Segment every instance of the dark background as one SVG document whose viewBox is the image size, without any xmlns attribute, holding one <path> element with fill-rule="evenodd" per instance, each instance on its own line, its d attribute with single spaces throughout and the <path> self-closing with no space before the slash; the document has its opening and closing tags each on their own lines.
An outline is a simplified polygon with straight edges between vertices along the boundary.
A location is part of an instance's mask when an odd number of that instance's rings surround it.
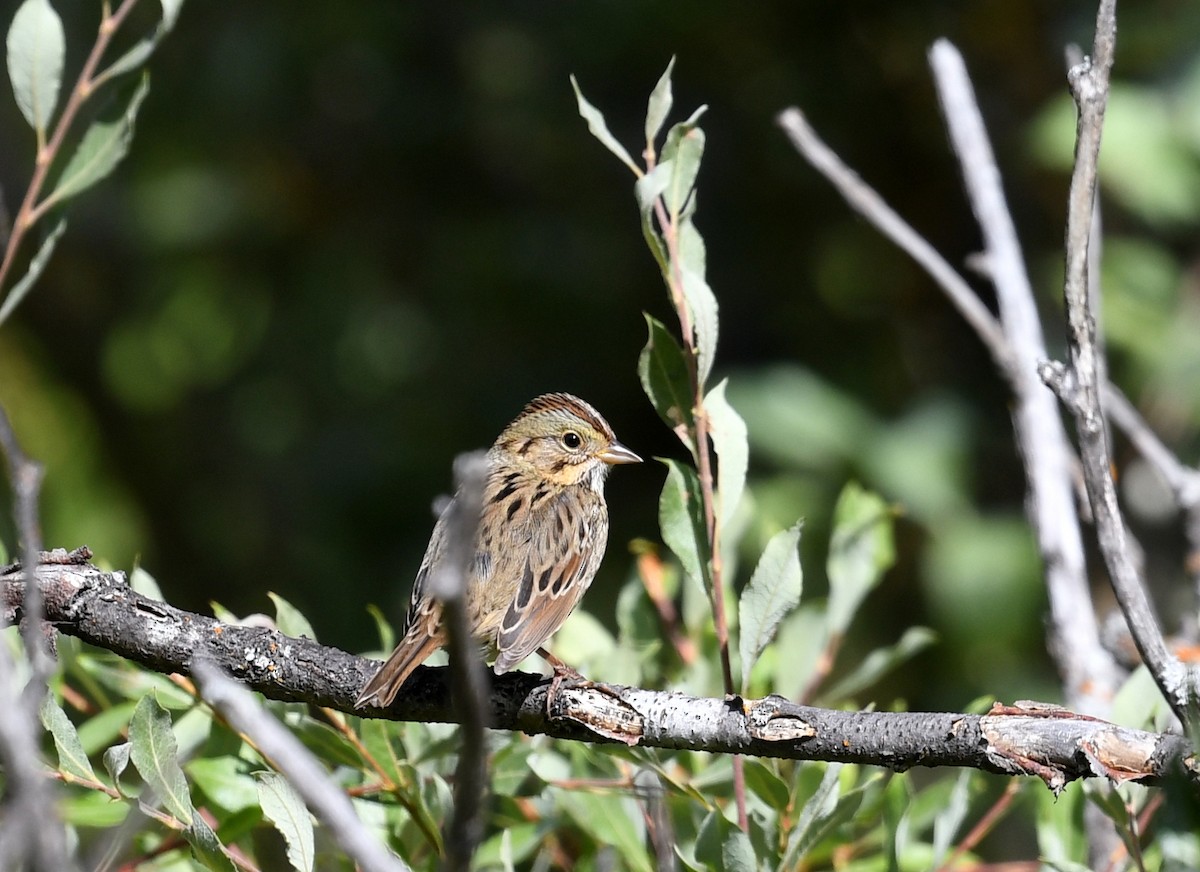
<svg viewBox="0 0 1200 872">
<path fill-rule="evenodd" d="M 44 527 L 49 546 L 91 545 L 103 561 L 150 570 L 172 603 L 205 611 L 212 599 L 239 613 L 270 609 L 267 590 L 282 594 L 309 615 L 321 640 L 359 651 L 378 646 L 367 602 L 398 617 L 456 453 L 488 444 L 529 398 L 551 389 L 576 392 L 600 408 L 624 442 L 646 457 L 683 455 L 642 395 L 635 369 L 647 311 L 671 323 L 661 280 L 640 236 L 630 174 L 590 137 L 576 110 L 569 73 L 636 156 L 647 95 L 673 54 L 677 120 L 708 103 L 698 223 L 708 242 L 709 279 L 722 305 L 718 370 L 752 429 L 752 487 L 762 516 L 745 541 L 748 563 L 770 527 L 805 516 L 806 595 L 819 595 L 827 517 L 841 484 L 856 477 L 902 506 L 900 563 L 870 600 L 845 659 L 925 622 L 943 641 L 889 691 L 918 707 L 959 707 L 981 692 L 1050 699 L 1058 694 L 1043 651 L 1044 596 L 1021 510 L 1024 488 L 1002 388 L 979 344 L 926 277 L 864 224 L 792 150 L 772 120 L 784 106 L 800 104 L 828 141 L 956 265 L 980 245 L 937 109 L 925 52 L 939 36 L 957 43 L 975 80 L 1055 348 L 1070 116 L 1065 110 L 1064 44 L 1091 41 L 1091 2 L 991 2 L 456 4 L 191 3 L 151 64 L 152 81 L 129 156 L 113 177 L 72 206 L 70 227 L 44 280 L 0 335 L 0 394 L 31 453 L 47 462 Z M 1200 125 L 1180 97 L 1195 93 L 1200 4 L 1160 0 L 1121 8 L 1117 79 L 1169 121 L 1164 132 L 1134 122 L 1129 154 L 1173 143 L 1170 179 L 1147 178 L 1149 206 L 1113 194 L 1105 227 L 1132 246 L 1111 284 L 1141 320 L 1114 339 L 1114 370 L 1175 445 L 1195 444 L 1194 366 L 1164 349 L 1196 338 L 1195 213 L 1154 212 L 1160 199 L 1195 177 Z M 630 572 L 629 539 L 654 538 L 662 467 L 651 462 L 613 475 L 611 551 L 587 608 L 610 623 L 613 593 Z M 13 212 L 31 173 L 32 137 L 10 99 L 0 100 L 0 180 Z M 1175 529 L 1151 498 L 1139 522 L 1167 596 L 1181 576 Z M 72 82 L 97 21 L 89 3 L 63 13 Z M 158 7 L 143 2 L 128 32 L 149 31 Z"/>
</svg>

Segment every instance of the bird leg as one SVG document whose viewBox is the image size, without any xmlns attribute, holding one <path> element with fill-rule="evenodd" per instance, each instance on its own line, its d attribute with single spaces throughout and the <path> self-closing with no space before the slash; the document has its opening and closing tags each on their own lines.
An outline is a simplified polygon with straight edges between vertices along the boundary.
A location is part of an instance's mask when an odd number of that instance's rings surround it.
<svg viewBox="0 0 1200 872">
<path fill-rule="evenodd" d="M 553 704 L 559 692 L 564 681 L 570 681 L 573 687 L 588 688 L 593 688 L 619 701 L 621 700 L 620 694 L 606 685 L 590 680 L 543 647 L 538 647 L 537 652 L 552 668 L 554 673 L 546 696 L 546 709 L 548 714 L 553 711 Z"/>
</svg>

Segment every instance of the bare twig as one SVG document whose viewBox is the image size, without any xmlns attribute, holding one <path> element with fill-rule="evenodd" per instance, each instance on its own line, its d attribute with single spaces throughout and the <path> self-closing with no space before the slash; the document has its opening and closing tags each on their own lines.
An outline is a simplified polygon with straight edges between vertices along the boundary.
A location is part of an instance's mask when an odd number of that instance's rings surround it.
<svg viewBox="0 0 1200 872">
<path fill-rule="evenodd" d="M 1193 724 L 1196 675 L 1168 650 L 1131 551 L 1111 474 L 1111 457 L 1104 424 L 1096 324 L 1089 291 L 1089 245 L 1097 186 L 1099 152 L 1116 36 L 1115 0 L 1100 0 L 1092 57 L 1073 67 L 1067 75 L 1078 109 L 1075 161 L 1068 199 L 1064 293 L 1067 313 L 1070 371 L 1046 367 L 1045 373 L 1075 419 L 1085 483 L 1096 524 L 1098 541 L 1116 597 L 1139 651 L 1171 707 L 1186 725 Z"/>
<path fill-rule="evenodd" d="M 789 108 L 777 120 L 799 152 L 834 185 L 850 205 L 927 271 L 983 342 L 1019 402 L 1013 421 L 1025 460 L 1031 498 L 1027 507 L 1043 557 L 1052 598 L 1055 625 L 1062 624 L 1067 635 L 1054 635 L 1065 643 L 1075 632 L 1085 638 L 1077 650 L 1066 644 L 1052 646 L 1073 704 L 1093 712 L 1100 699 L 1084 700 L 1088 671 L 1097 663 L 1111 662 L 1096 638 L 1096 649 L 1085 639 L 1091 632 L 1072 618 L 1071 603 L 1086 603 L 1086 614 L 1092 611 L 1087 597 L 1082 545 L 1077 526 L 1070 520 L 1075 517 L 1069 477 L 1069 459 L 1052 397 L 1031 383 L 1028 369 L 1035 360 L 1041 332 L 1019 301 L 1020 276 L 1013 273 L 1012 255 L 1016 251 L 1016 266 L 1023 270 L 1015 238 L 998 253 L 988 251 L 988 270 L 1000 270 L 1004 283 L 1001 312 L 1016 308 L 1017 324 L 1011 328 L 1018 338 L 1020 354 L 1010 345 L 1009 324 L 998 322 L 963 277 L 920 235 L 822 141 L 798 109 Z M 993 195 L 985 208 L 1005 210 L 1002 197 L 997 204 Z M 1102 660 L 1082 653 L 1099 649 Z M 1082 588 L 1085 598 L 1081 600 L 1077 592 Z M 1040 440 L 1048 436 L 1046 447 Z"/>
<path fill-rule="evenodd" d="M 360 868 L 369 872 L 408 872 L 409 867 L 388 851 L 362 824 L 345 794 L 298 739 L 260 706 L 250 693 L 226 676 L 217 666 L 198 659 L 191 667 L 202 695 L 234 728 L 252 737 L 257 747 L 276 764 L 315 815 L 327 826 L 340 847 Z"/>
<path fill-rule="evenodd" d="M 29 868 L 50 870 L 69 867 L 65 836 L 54 807 L 50 784 L 41 777 L 38 712 L 46 690 L 46 679 L 53 667 L 42 632 L 42 597 L 37 585 L 28 585 L 23 595 L 21 631 L 31 675 L 23 693 L 18 685 L 16 666 L 5 647 L 0 644 L 0 758 L 4 761 L 11 794 L 10 811 L 0 826 L 0 869 L 21 868 L 28 859 Z M 0 445 L 7 462 L 8 475 L 13 492 L 15 521 L 21 539 L 23 568 L 39 566 L 41 544 L 38 501 L 43 472 L 41 465 L 24 455 L 5 411 L 0 407 Z M 7 622 L 0 611 L 0 628 Z"/>
<path fill-rule="evenodd" d="M 482 509 L 487 466 L 484 454 L 480 452 L 458 457 L 455 462 L 456 495 L 446 532 L 446 552 L 429 579 L 431 593 L 443 603 L 455 704 L 461 719 L 461 743 L 456 771 L 454 811 L 445 829 L 445 869 L 454 872 L 469 870 L 475 851 L 483 836 L 483 799 L 487 789 L 485 729 L 488 725 L 489 691 L 478 645 L 472 634 L 465 606 L 466 586 L 470 565 L 474 558 L 474 543 Z"/>
<path fill-rule="evenodd" d="M 1120 678 L 1111 657 L 1103 647 L 1087 581 L 1082 536 L 1073 497 L 1071 454 L 1054 396 L 1044 388 L 1037 376 L 1037 364 L 1048 356 L 1033 292 L 1015 229 L 1002 188 L 1000 174 L 962 56 L 948 41 L 940 40 L 931 48 L 930 59 L 947 127 L 963 173 L 966 189 L 985 242 L 984 267 L 996 290 L 1001 325 L 1015 364 L 1009 376 L 1014 396 L 1013 426 L 1024 463 L 1029 491 L 1027 510 L 1043 559 L 1050 606 L 1049 644 L 1063 680 L 1069 705 L 1098 715 L 1107 711 Z"/>
</svg>

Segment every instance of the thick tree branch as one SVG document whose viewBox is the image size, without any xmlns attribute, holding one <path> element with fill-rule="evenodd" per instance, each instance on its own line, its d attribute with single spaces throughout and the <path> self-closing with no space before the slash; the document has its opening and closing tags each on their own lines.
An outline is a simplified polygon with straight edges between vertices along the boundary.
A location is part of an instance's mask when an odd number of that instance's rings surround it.
<svg viewBox="0 0 1200 872">
<path fill-rule="evenodd" d="M 1182 738 L 1131 730 L 1050 707 L 1003 708 L 983 716 L 953 713 L 844 712 L 798 705 L 780 697 L 716 699 L 618 686 L 603 688 L 563 685 L 547 713 L 548 679 L 535 675 L 512 673 L 494 678 L 489 701 L 492 727 L 587 742 L 624 742 L 631 745 L 783 758 L 852 762 L 901 770 L 916 766 L 962 766 L 1005 775 L 1036 774 L 1055 790 L 1075 778 L 1102 776 L 1153 782 L 1172 772 L 1183 772 L 1200 784 L 1183 762 L 1191 757 L 1191 744 Z M 107 574 L 87 564 L 38 567 L 47 618 L 68 633 L 161 672 L 190 672 L 199 658 L 213 664 L 269 698 L 310 703 L 351 712 L 358 691 L 378 663 L 269 629 L 228 624 L 146 598 L 129 588 L 120 574 Z M 359 714 L 409 721 L 459 722 L 446 669 L 422 667 L 388 710 L 370 709 Z M 0 607 L 10 614 L 20 609 L 25 586 L 20 569 L 0 574 Z"/>
</svg>

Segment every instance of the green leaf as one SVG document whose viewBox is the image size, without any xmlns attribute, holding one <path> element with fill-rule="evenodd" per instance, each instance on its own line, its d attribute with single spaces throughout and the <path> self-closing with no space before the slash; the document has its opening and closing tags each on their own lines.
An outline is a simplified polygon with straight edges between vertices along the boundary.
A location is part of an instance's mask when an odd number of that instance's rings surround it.
<svg viewBox="0 0 1200 872">
<path fill-rule="evenodd" d="M 779 868 L 794 868 L 837 827 L 854 816 L 862 803 L 866 787 L 879 776 L 843 794 L 839 779 L 843 764 L 829 763 L 816 791 L 802 807 L 799 819 L 788 837 L 787 848 Z"/>
<path fill-rule="evenodd" d="M 102 757 L 104 765 L 116 789 L 123 795 L 125 794 L 120 782 L 120 777 L 126 768 L 130 760 L 131 744 L 127 742 L 112 746 L 105 750 Z"/>
<path fill-rule="evenodd" d="M 191 822 L 193 809 L 185 776 L 178 762 L 176 740 L 171 728 L 171 718 L 152 694 L 140 699 L 129 725 L 129 735 L 131 746 L 131 761 L 143 779 L 160 800 L 167 811 L 181 822 Z"/>
<path fill-rule="evenodd" d="M 234 813 L 259 804 L 256 784 L 250 771 L 253 764 L 248 760 L 229 754 L 199 757 L 189 761 L 184 765 L 185 773 L 209 801 L 227 812 Z"/>
<path fill-rule="evenodd" d="M 294 868 L 303 872 L 311 872 L 314 864 L 314 844 L 312 819 L 305 805 L 289 782 L 282 775 L 272 772 L 258 772 L 256 776 L 258 783 L 258 793 L 264 815 L 272 822 L 286 841 L 288 860 Z"/>
<path fill-rule="evenodd" d="M 635 801 L 630 797 L 615 793 L 607 794 L 555 789 L 559 804 L 581 829 L 589 835 L 599 844 L 614 847 L 624 862 L 624 868 L 649 872 L 652 867 L 645 848 L 645 828 L 641 814 Z"/>
<path fill-rule="evenodd" d="M 678 249 L 681 265 L 702 277 L 706 277 L 707 253 L 706 244 L 691 218 L 680 218 Z"/>
<path fill-rule="evenodd" d="M 746 758 L 743 762 L 746 783 L 749 789 L 769 806 L 778 811 L 782 811 L 788 806 L 790 799 L 788 786 L 768 765 L 761 760 L 753 758 Z"/>
<path fill-rule="evenodd" d="M 160 602 L 166 602 L 161 590 L 157 582 L 152 575 L 139 565 L 132 570 L 129 580 L 130 587 L 137 593 Z"/>
<path fill-rule="evenodd" d="M 122 112 L 118 117 L 95 120 L 86 132 L 63 172 L 54 191 L 47 197 L 42 206 L 59 203 L 75 196 L 107 177 L 127 154 L 132 139 L 137 113 L 149 90 L 149 76 L 143 74 Z"/>
<path fill-rule="evenodd" d="M 658 458 L 669 468 L 659 504 L 659 521 L 664 541 L 677 556 L 686 574 L 698 584 L 702 590 L 708 591 L 707 579 L 708 543 L 699 481 L 694 469 L 675 460 Z"/>
<path fill-rule="evenodd" d="M 797 604 L 801 596 L 803 575 L 799 560 L 798 549 L 802 525 L 798 523 L 792 527 L 775 534 L 768 543 L 739 601 L 739 650 L 742 667 L 742 687 L 746 688 L 753 665 L 762 651 L 773 638 L 778 625 Z"/>
<path fill-rule="evenodd" d="M 274 603 L 276 607 L 276 626 L 282 634 L 296 638 L 306 637 L 316 641 L 316 634 L 307 618 L 289 602 L 281 596 L 273 592 L 269 592 L 268 596 Z"/>
<path fill-rule="evenodd" d="M 726 818 L 720 810 L 714 810 L 707 815 L 698 829 L 695 844 L 694 860 L 697 867 L 716 872 L 752 872 L 757 869 L 754 853 L 749 837 Z"/>
<path fill-rule="evenodd" d="M 671 76 L 676 58 L 673 56 L 652 92 L 649 98 L 645 126 L 645 135 L 647 144 L 652 146 L 669 114 L 673 103 L 673 98 Z"/>
<path fill-rule="evenodd" d="M 691 320 L 695 341 L 699 385 L 703 386 L 710 375 L 716 351 L 718 338 L 718 305 L 714 293 L 703 277 L 692 269 L 686 267 L 681 270 L 683 292 Z"/>
<path fill-rule="evenodd" d="M 17 10 L 7 35 L 7 60 L 9 74 L 15 98 L 21 112 L 33 129 L 43 138 L 47 127 L 55 111 L 60 90 L 65 52 L 65 38 L 61 20 L 47 0 L 25 0 Z"/>
<path fill-rule="evenodd" d="M 193 810 L 191 826 L 182 833 L 191 848 L 193 858 L 205 868 L 214 872 L 236 872 L 236 868 L 226 852 L 218 837 L 204 820 L 199 813 Z"/>
<path fill-rule="evenodd" d="M 642 173 L 624 148 L 609 131 L 603 115 L 600 111 L 586 100 L 582 94 L 575 76 L 571 74 L 570 81 L 576 95 L 579 114 L 587 123 L 590 133 L 639 177 Z"/>
<path fill-rule="evenodd" d="M 76 792 L 72 791 L 56 800 L 55 807 L 65 823 L 76 826 L 100 829 L 108 829 L 116 827 L 123 823 L 132 807 L 131 803 L 113 801 L 107 794 L 99 791 L 88 791 Z"/>
<path fill-rule="evenodd" d="M 679 216 L 694 188 L 705 146 L 705 135 L 702 129 L 689 124 L 676 124 L 669 133 L 663 151 L 663 163 L 670 163 L 672 169 L 670 182 L 663 194 L 664 202 L 669 213 L 673 216 Z"/>
<path fill-rule="evenodd" d="M 830 594 L 828 611 L 830 631 L 836 636 L 844 633 L 865 596 L 877 585 L 886 569 L 892 565 L 895 556 L 890 511 L 882 498 L 852 482 L 845 486 L 835 507 L 827 570 L 830 583 Z"/>
<path fill-rule="evenodd" d="M 757 868 L 755 853 L 749 835 L 739 829 L 734 828 L 730 833 L 722 846 L 722 868 L 727 872 L 756 872 Z"/>
<path fill-rule="evenodd" d="M 938 635 L 926 627 L 911 627 L 905 631 L 900 640 L 892 646 L 876 649 L 862 659 L 854 670 L 823 695 L 826 700 L 840 700 L 845 699 L 872 685 L 882 677 L 936 642 Z"/>
<path fill-rule="evenodd" d="M 373 604 L 369 604 L 366 609 L 374 621 L 380 640 L 380 650 L 384 652 L 391 652 L 395 646 L 395 636 L 393 628 L 389 620 L 380 608 Z"/>
<path fill-rule="evenodd" d="M 47 694 L 44 698 L 39 712 L 41 723 L 51 733 L 59 760 L 58 770 L 68 782 L 74 779 L 96 781 L 95 774 L 75 727 L 51 694 Z"/>
<path fill-rule="evenodd" d="M 932 868 L 940 869 L 957 832 L 966 818 L 969 807 L 971 771 L 964 769 L 959 773 L 946 805 L 934 818 L 932 850 L 933 848 Z"/>
<path fill-rule="evenodd" d="M 59 239 L 65 231 L 67 225 L 65 219 L 60 218 L 52 230 L 47 234 L 38 250 L 30 261 L 26 273 L 11 289 L 0 306 L 0 325 L 4 322 L 32 288 L 44 270 Z"/>
<path fill-rule="evenodd" d="M 726 397 L 727 379 L 722 381 L 705 397 L 705 407 L 708 413 L 710 425 L 709 429 L 718 460 L 717 477 L 719 504 L 718 525 L 723 529 L 729 524 L 740 502 L 744 490 L 748 467 L 748 437 L 746 424 L 740 415 L 730 404 Z"/>
<path fill-rule="evenodd" d="M 693 405 L 689 376 L 683 350 L 662 323 L 645 313 L 648 331 L 648 340 L 639 357 L 638 372 L 644 391 L 661 418 L 677 435 L 695 458 L 696 454 L 692 434 L 694 428 Z"/>
<path fill-rule="evenodd" d="M 158 25 L 150 35 L 141 40 L 96 77 L 97 82 L 102 82 L 135 69 L 145 63 L 161 41 L 174 28 L 183 0 L 161 0 L 163 17 Z"/>
</svg>

